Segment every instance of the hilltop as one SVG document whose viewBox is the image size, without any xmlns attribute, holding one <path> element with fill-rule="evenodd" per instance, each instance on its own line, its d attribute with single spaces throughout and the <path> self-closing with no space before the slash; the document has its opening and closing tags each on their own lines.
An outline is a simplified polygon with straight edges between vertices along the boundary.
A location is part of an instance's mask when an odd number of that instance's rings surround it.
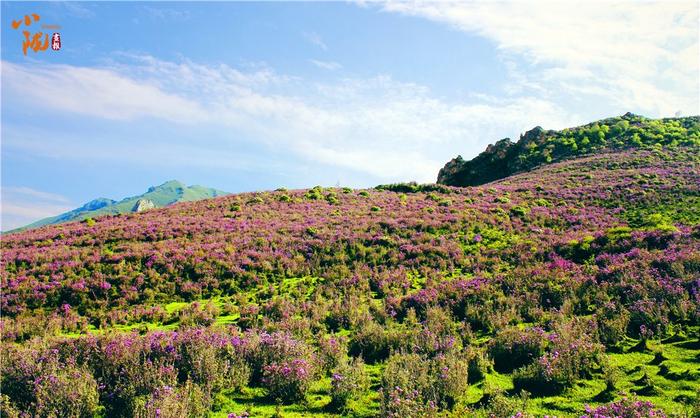
<svg viewBox="0 0 700 418">
<path fill-rule="evenodd" d="M 508 137 L 488 146 L 486 150 L 470 161 L 466 161 L 460 156 L 450 161 L 439 171 L 437 183 L 455 186 L 471 186 L 483 184 L 554 162 L 601 152 L 607 150 L 619 150 L 635 148 L 658 148 L 681 145 L 694 146 L 700 145 L 700 116 L 676 118 L 651 119 L 628 113 L 620 117 L 609 118 L 577 127 L 565 129 L 560 131 L 546 130 L 538 126 L 520 136 L 519 140 L 514 143 Z"/>
<path fill-rule="evenodd" d="M 665 136 L 642 146 L 605 146 L 564 158 L 552 150 L 552 160 L 503 161 L 519 172 L 476 187 L 405 184 L 386 185 L 373 189 L 321 188 L 236 194 L 46 227 L 3 236 L 1 274 L 3 411 L 29 411 L 39 416 L 50 407 L 79 404 L 85 410 L 110 416 L 207 416 L 302 416 L 413 417 L 606 416 L 606 409 L 644 418 L 700 411 L 700 298 L 700 148 L 692 118 L 662 123 L 686 129 L 680 137 Z M 537 134 L 534 150 L 548 150 L 547 140 L 560 134 Z"/>
<path fill-rule="evenodd" d="M 221 196 L 229 193 L 197 185 L 187 186 L 177 180 L 171 180 L 160 185 L 151 187 L 143 194 L 136 196 L 128 197 L 118 201 L 102 197 L 91 201 L 78 208 L 53 217 L 46 218 L 9 232 L 15 232 L 23 230 L 37 228 L 42 226 L 82 220 L 107 215 L 114 215 L 141 211 L 147 209 L 164 207 L 180 202 L 187 202 Z"/>
</svg>

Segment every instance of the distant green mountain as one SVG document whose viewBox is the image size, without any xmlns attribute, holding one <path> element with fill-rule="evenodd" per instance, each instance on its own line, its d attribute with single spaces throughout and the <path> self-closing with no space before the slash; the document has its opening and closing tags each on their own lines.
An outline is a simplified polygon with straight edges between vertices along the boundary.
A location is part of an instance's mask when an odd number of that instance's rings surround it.
<svg viewBox="0 0 700 418">
<path fill-rule="evenodd" d="M 439 172 L 437 183 L 453 186 L 476 186 L 507 177 L 516 173 L 527 171 L 550 163 L 605 151 L 635 148 L 649 148 L 674 147 L 679 145 L 696 146 L 700 145 L 700 117 L 696 116 L 675 118 L 651 119 L 630 113 L 621 116 L 605 119 L 585 125 L 559 131 L 545 130 L 538 126 L 522 135 L 516 143 L 507 138 L 497 141 L 476 157 L 468 161 L 459 156 L 447 163 Z"/>
<path fill-rule="evenodd" d="M 28 225 L 8 232 L 13 232 L 40 227 L 42 226 L 92 218 L 100 216 L 144 211 L 149 209 L 163 207 L 180 202 L 195 201 L 230 194 L 223 191 L 196 185 L 187 186 L 177 180 L 171 180 L 158 186 L 150 187 L 145 194 L 125 198 L 120 201 L 104 198 L 95 199 L 78 208 L 59 215 L 43 219 Z"/>
</svg>

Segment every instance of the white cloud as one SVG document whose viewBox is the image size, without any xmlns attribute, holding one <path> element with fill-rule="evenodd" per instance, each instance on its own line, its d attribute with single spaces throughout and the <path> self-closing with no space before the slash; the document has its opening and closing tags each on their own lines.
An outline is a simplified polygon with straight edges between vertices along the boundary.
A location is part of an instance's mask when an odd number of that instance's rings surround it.
<svg viewBox="0 0 700 418">
<path fill-rule="evenodd" d="M 323 50 L 328 50 L 328 47 L 323 40 L 320 35 L 315 32 L 304 32 L 303 35 L 306 40 L 316 46 Z"/>
<path fill-rule="evenodd" d="M 697 1 L 529 1 L 507 0 L 503 1 L 438 2 L 391 2 L 383 4 L 383 10 L 421 17 L 448 24 L 460 30 L 477 34 L 494 41 L 506 60 L 513 56 L 525 58 L 532 67 L 517 83 L 533 83 L 551 92 L 562 90 L 571 95 L 582 94 L 608 101 L 628 110 L 645 113 L 649 116 L 670 116 L 679 110 L 687 114 L 698 114 L 700 67 L 698 53 L 699 6 Z"/>
<path fill-rule="evenodd" d="M 3 187 L 0 193 L 4 193 L 16 195 L 22 195 L 43 200 L 64 203 L 68 203 L 69 201 L 67 198 L 61 195 L 37 190 L 27 187 Z"/>
<path fill-rule="evenodd" d="M 56 215 L 74 209 L 70 205 L 70 201 L 66 197 L 52 193 L 37 190 L 27 187 L 3 187 L 0 191 L 0 211 L 1 215 L 0 220 L 0 230 L 5 231 L 20 227 L 42 218 Z"/>
<path fill-rule="evenodd" d="M 342 68 L 342 65 L 336 62 L 332 61 L 323 61 L 314 59 L 310 59 L 309 62 L 318 67 L 322 69 L 333 71 Z"/>
<path fill-rule="evenodd" d="M 191 16 L 189 11 L 185 10 L 180 10 L 172 8 L 155 7 L 145 6 L 143 8 L 147 15 L 153 18 L 168 21 L 184 21 L 190 19 Z"/>
<path fill-rule="evenodd" d="M 199 122 L 207 119 L 207 115 L 198 104 L 160 89 L 155 81 L 134 80 L 109 69 L 100 69 L 67 65 L 24 65 L 2 61 L 3 87 L 6 94 L 16 93 L 16 99 L 38 103 L 58 110 L 117 120 L 127 120 L 145 117 L 155 117 L 177 122 Z"/>
<path fill-rule="evenodd" d="M 3 83 L 6 90 L 38 107 L 114 120 L 134 121 L 147 116 L 181 124 L 189 129 L 220 127 L 219 144 L 201 143 L 202 137 L 191 138 L 191 144 L 170 144 L 160 152 L 158 140 L 144 141 L 136 154 L 107 140 L 91 143 L 67 139 L 50 144 L 41 139 L 30 138 L 19 131 L 7 136 L 5 145 L 44 155 L 49 151 L 70 158 L 119 158 L 129 162 L 157 152 L 160 161 L 180 165 L 230 165 L 246 157 L 231 152 L 242 141 L 248 141 L 316 163 L 351 169 L 372 175 L 379 181 L 433 181 L 440 166 L 456 154 L 474 155 L 495 139 L 516 135 L 538 123 L 550 128 L 560 128 L 583 121 L 578 116 L 566 113 L 547 100 L 531 96 L 502 99 L 476 95 L 466 102 L 450 102 L 434 97 L 426 86 L 396 81 L 388 76 L 340 79 L 330 84 L 302 80 L 278 74 L 265 66 L 246 72 L 223 65 L 206 66 L 186 61 L 175 63 L 148 57 L 121 56 L 126 62 L 115 62 L 98 69 L 64 65 L 25 65 L 4 63 Z"/>
</svg>

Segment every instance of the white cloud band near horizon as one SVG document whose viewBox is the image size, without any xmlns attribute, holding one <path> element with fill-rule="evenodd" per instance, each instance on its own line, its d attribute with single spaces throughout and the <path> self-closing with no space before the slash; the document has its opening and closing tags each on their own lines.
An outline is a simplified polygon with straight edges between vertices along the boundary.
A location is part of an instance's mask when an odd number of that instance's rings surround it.
<svg viewBox="0 0 700 418">
<path fill-rule="evenodd" d="M 27 187 L 2 187 L 0 190 L 0 209 L 2 216 L 0 219 L 0 231 L 5 231 L 17 228 L 28 224 L 36 220 L 52 216 L 74 209 L 69 199 L 64 196 Z"/>
</svg>

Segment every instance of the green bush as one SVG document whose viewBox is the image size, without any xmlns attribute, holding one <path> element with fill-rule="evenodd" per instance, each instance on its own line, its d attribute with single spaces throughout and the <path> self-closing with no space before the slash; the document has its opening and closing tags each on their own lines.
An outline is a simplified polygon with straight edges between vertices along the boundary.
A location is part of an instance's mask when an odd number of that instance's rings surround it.
<svg viewBox="0 0 700 418">
<path fill-rule="evenodd" d="M 348 402 L 352 400 L 359 400 L 363 393 L 367 391 L 369 387 L 369 379 L 367 374 L 364 369 L 364 362 L 359 358 L 354 358 L 349 361 L 347 360 L 343 361 L 332 371 L 331 378 L 331 407 L 336 410 L 343 411 L 346 407 Z"/>
</svg>

